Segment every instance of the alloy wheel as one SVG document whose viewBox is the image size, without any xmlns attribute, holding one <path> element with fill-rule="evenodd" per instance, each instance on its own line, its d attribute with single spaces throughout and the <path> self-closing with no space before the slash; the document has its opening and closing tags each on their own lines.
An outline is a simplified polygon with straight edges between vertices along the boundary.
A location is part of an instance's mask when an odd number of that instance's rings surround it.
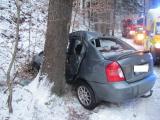
<svg viewBox="0 0 160 120">
<path fill-rule="evenodd" d="M 86 106 L 89 106 L 91 103 L 92 102 L 91 97 L 90 91 L 84 86 L 79 86 L 78 89 L 78 96 L 81 103 Z"/>
</svg>

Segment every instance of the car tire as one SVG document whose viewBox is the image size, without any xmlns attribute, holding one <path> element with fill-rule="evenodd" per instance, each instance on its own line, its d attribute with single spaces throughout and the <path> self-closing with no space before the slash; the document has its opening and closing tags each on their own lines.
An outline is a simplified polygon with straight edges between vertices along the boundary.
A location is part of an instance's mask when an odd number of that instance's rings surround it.
<svg viewBox="0 0 160 120">
<path fill-rule="evenodd" d="M 97 104 L 96 100 L 95 95 L 92 89 L 88 84 L 84 82 L 80 82 L 77 86 L 76 91 L 77 97 L 81 105 L 85 108 L 89 110 L 93 110 L 97 105 Z"/>
<path fill-rule="evenodd" d="M 156 55 L 154 51 L 154 48 L 152 46 L 150 49 L 153 59 L 153 64 L 155 65 L 159 64 L 157 62 Z"/>
</svg>

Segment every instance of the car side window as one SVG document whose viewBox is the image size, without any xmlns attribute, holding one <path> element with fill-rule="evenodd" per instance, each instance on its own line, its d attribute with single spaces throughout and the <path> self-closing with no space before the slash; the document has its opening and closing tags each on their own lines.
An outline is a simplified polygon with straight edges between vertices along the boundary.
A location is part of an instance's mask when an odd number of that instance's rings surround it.
<svg viewBox="0 0 160 120">
<path fill-rule="evenodd" d="M 76 55 L 80 55 L 82 51 L 82 47 L 83 47 L 82 41 L 77 39 L 75 42 L 75 53 Z"/>
<path fill-rule="evenodd" d="M 70 36 L 70 37 L 67 50 L 67 54 L 70 55 L 74 55 L 72 54 L 79 55 L 82 53 L 82 50 L 84 53 L 85 49 L 85 48 L 82 41 L 80 37 L 76 36 Z"/>
<path fill-rule="evenodd" d="M 74 52 L 75 41 L 73 37 L 70 37 L 68 44 L 67 50 L 67 54 L 71 55 L 75 53 Z"/>
<path fill-rule="evenodd" d="M 99 39 L 97 39 L 95 40 L 96 46 L 97 47 L 101 47 L 101 44 Z"/>
<path fill-rule="evenodd" d="M 91 43 L 96 47 L 101 47 L 101 45 L 99 39 L 97 39 L 93 40 L 95 39 L 91 40 Z"/>
</svg>

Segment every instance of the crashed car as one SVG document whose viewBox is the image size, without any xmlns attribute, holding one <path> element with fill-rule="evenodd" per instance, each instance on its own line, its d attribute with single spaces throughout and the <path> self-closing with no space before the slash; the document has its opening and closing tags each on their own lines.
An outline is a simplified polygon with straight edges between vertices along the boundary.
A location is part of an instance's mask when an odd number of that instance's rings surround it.
<svg viewBox="0 0 160 120">
<path fill-rule="evenodd" d="M 76 31 L 78 32 L 71 33 L 69 37 L 69 42 L 67 50 L 66 67 L 66 81 L 76 87 L 76 92 L 78 99 L 82 106 L 83 106 L 87 109 L 94 109 L 99 102 L 104 101 L 108 101 L 112 103 L 119 103 L 123 102 L 128 99 L 133 99 L 133 98 L 142 96 L 146 93 L 151 90 L 155 83 L 156 77 L 153 71 L 153 59 L 151 54 L 147 51 L 138 51 L 133 48 L 129 45 L 121 40 L 117 38 L 111 37 L 102 37 L 97 34 L 98 33 L 82 31 Z"/>
</svg>

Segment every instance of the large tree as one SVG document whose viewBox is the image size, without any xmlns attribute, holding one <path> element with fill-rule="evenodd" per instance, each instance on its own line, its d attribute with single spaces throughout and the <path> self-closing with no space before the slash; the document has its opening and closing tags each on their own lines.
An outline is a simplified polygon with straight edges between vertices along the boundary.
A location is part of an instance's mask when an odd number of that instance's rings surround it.
<svg viewBox="0 0 160 120">
<path fill-rule="evenodd" d="M 58 95 L 62 95 L 63 91 L 64 93 L 65 81 L 65 66 L 66 50 L 69 32 L 70 20 L 71 22 L 72 4 L 73 0 L 51 0 L 49 1 L 48 18 L 47 31 L 45 44 L 44 53 L 44 62 L 42 66 L 42 74 L 46 74 L 49 81 L 54 82 L 54 86 L 52 88 L 52 92 L 56 93 Z"/>
</svg>

